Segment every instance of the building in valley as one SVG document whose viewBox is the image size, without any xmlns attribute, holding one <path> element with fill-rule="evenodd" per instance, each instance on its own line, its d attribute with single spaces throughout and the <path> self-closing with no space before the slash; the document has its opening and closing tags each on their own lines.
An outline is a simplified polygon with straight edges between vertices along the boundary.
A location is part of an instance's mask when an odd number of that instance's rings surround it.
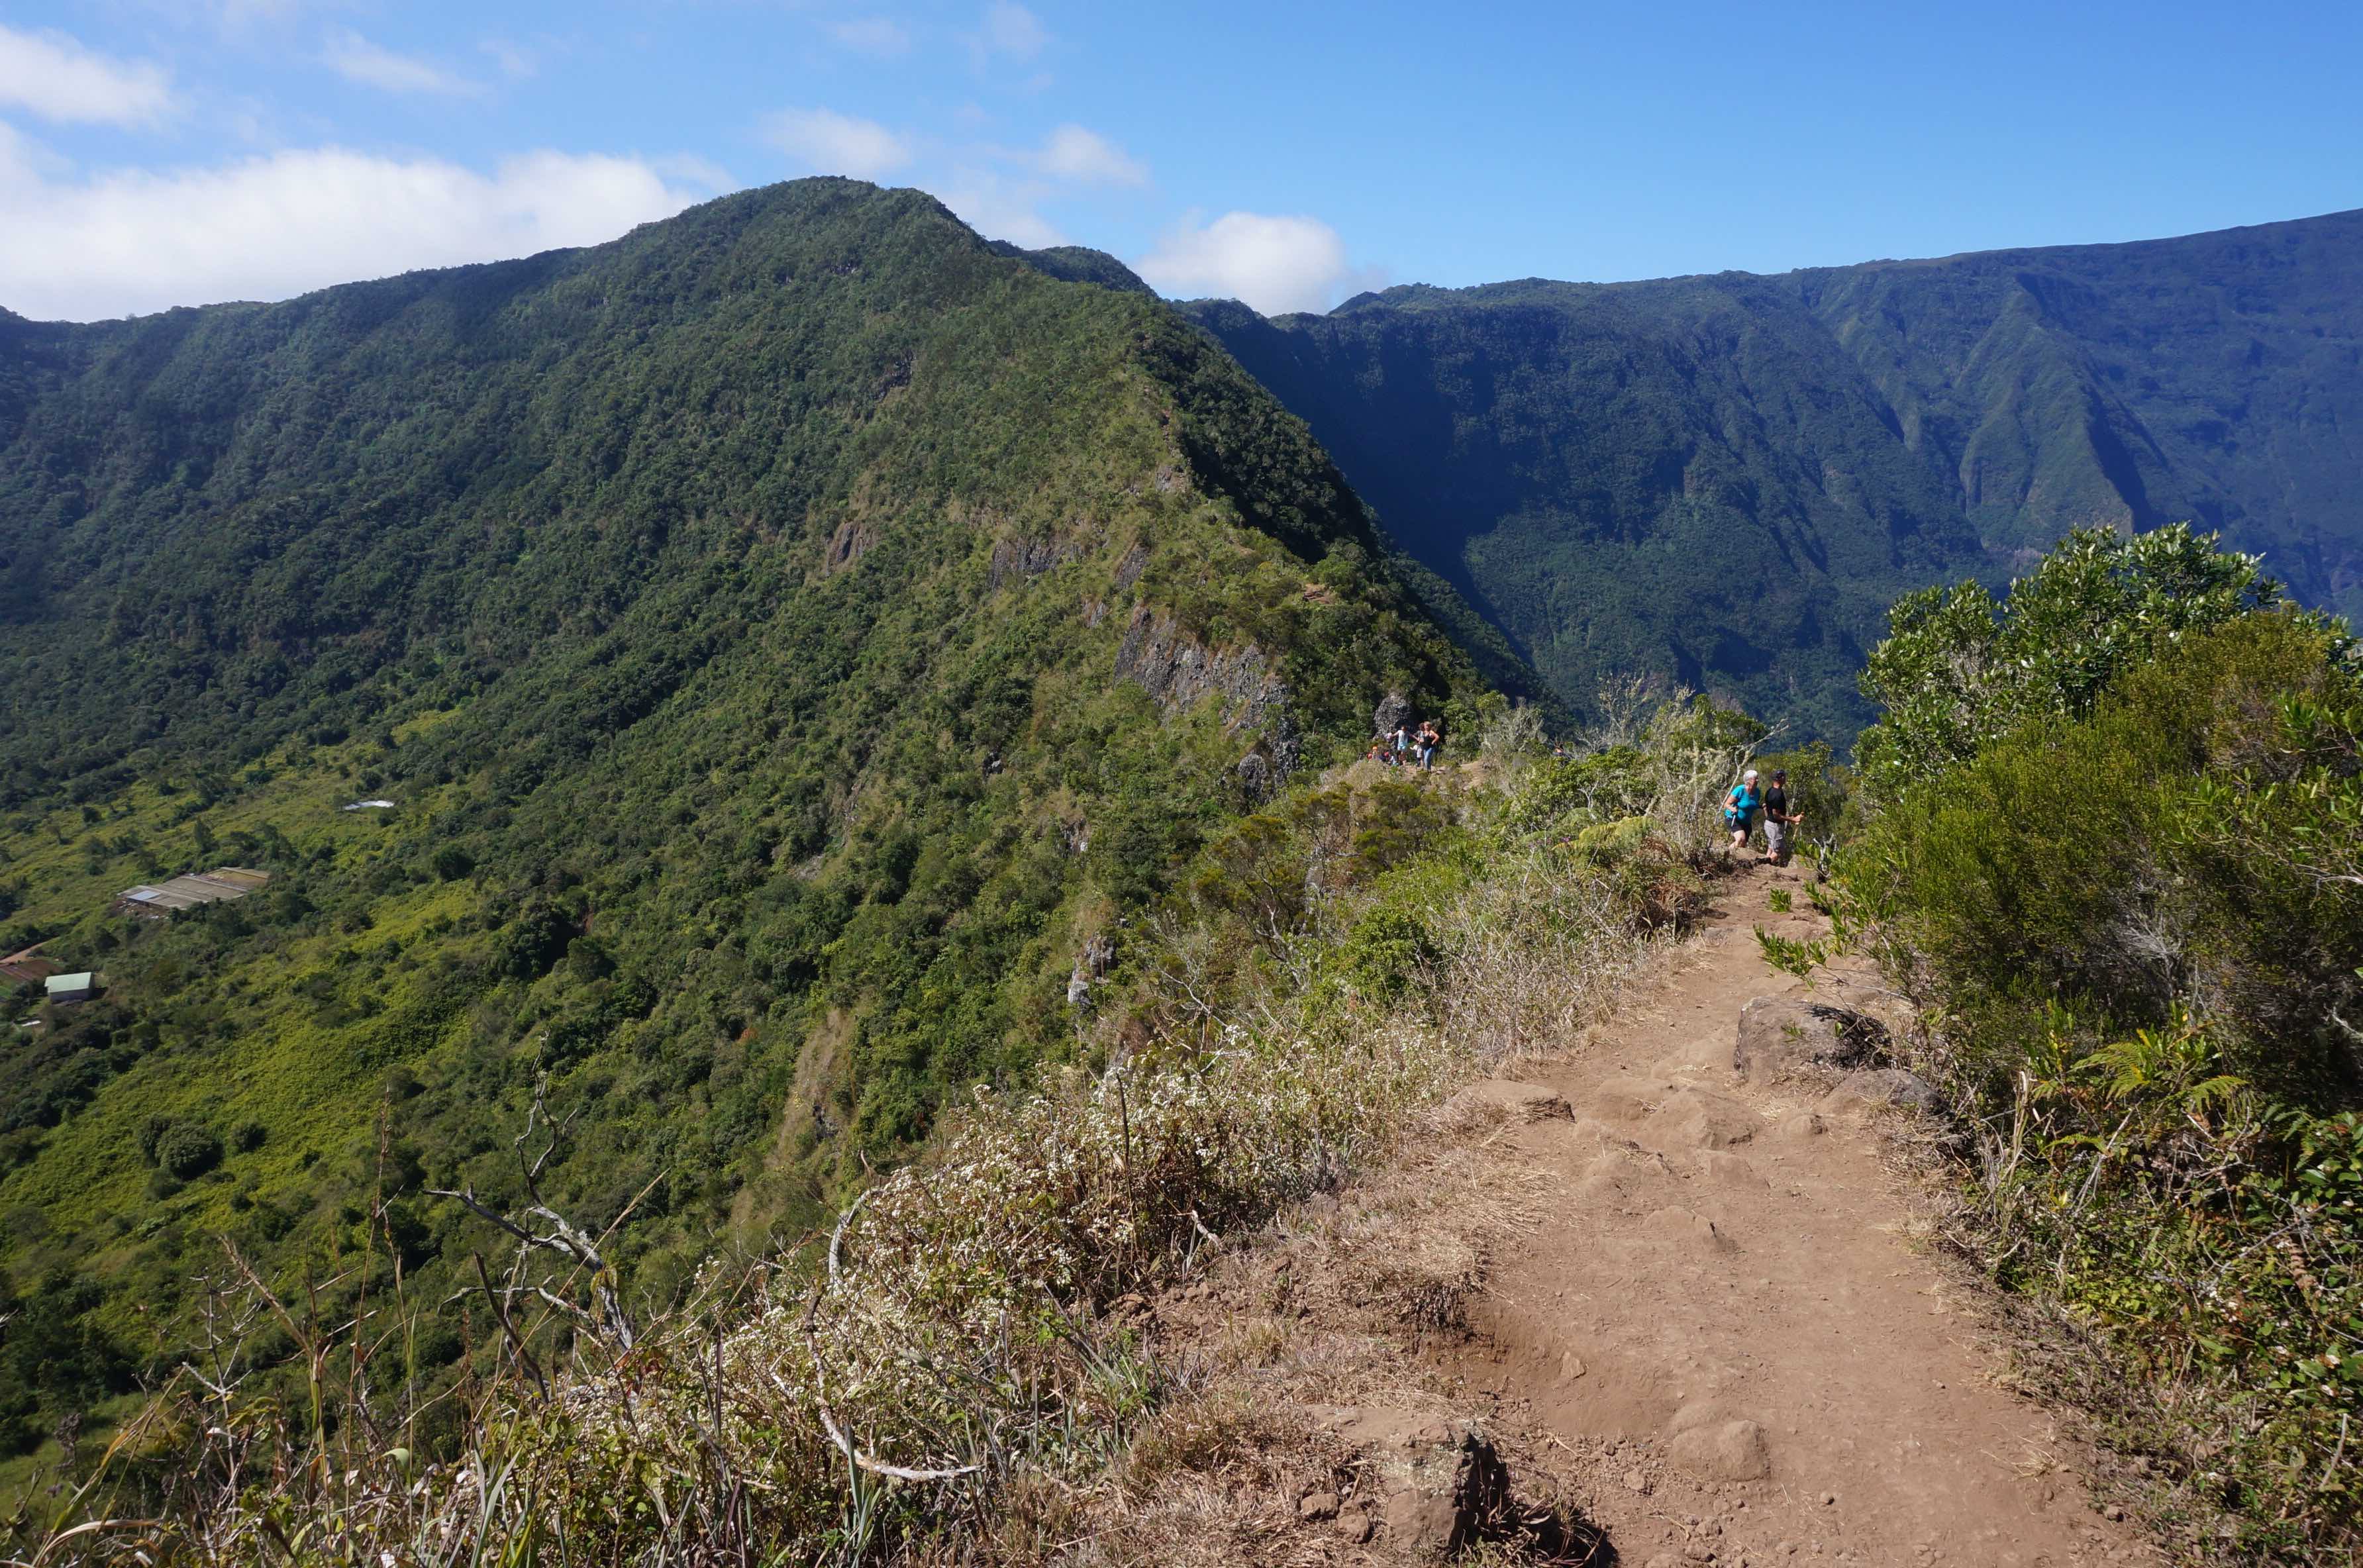
<svg viewBox="0 0 2363 1568">
<path fill-rule="evenodd" d="M 89 1000 L 95 994 L 96 987 L 95 976 L 90 972 L 54 975 L 45 979 L 46 1000 L 52 1005 L 76 1003 Z"/>
<path fill-rule="evenodd" d="M 138 885 L 119 895 L 114 905 L 116 912 L 147 918 L 164 918 L 175 912 L 210 903 L 241 899 L 269 882 L 269 873 L 226 866 L 210 872 L 184 874 L 156 885 Z"/>
</svg>

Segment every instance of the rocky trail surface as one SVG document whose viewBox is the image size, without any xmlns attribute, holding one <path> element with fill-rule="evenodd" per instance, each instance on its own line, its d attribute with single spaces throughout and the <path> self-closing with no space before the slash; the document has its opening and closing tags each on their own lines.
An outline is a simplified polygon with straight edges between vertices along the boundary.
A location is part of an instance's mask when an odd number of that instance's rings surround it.
<svg viewBox="0 0 2363 1568">
<path fill-rule="evenodd" d="M 1708 930 L 1578 1050 L 1477 1091 L 1518 1102 L 1512 1140 L 1548 1196 L 1541 1223 L 1494 1256 L 1464 1344 L 1444 1353 L 1470 1395 L 1559 1468 L 1626 1563 L 1846 1562 L 1870 1564 L 2065 1565 L 2153 1562 L 2137 1532 L 2093 1506 L 2072 1440 L 2038 1402 L 2010 1390 L 1976 1280 L 1925 1243 L 1912 1184 L 1882 1124 L 1917 1082 L 1876 1066 L 1879 1032 L 1853 1021 L 1879 1005 L 1869 976 L 1820 973 L 1812 988 L 1765 962 L 1754 927 L 1804 939 L 1825 930 L 1795 873 L 1761 867 L 1733 879 Z"/>
</svg>

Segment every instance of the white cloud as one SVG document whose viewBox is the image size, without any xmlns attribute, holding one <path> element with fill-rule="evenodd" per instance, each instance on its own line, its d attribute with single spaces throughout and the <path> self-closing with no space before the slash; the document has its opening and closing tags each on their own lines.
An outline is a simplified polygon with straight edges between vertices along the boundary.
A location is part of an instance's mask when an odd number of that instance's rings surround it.
<svg viewBox="0 0 2363 1568">
<path fill-rule="evenodd" d="M 1107 139 L 1076 124 L 1059 126 L 1032 161 L 1041 172 L 1052 178 L 1079 183 L 1138 187 L 1149 183 L 1147 168 Z"/>
<path fill-rule="evenodd" d="M 228 299 L 277 299 L 336 282 L 416 269 L 495 259 L 613 238 L 637 224 L 671 215 L 692 200 L 640 160 L 540 151 L 507 159 L 488 175 L 434 159 L 396 160 L 334 148 L 287 151 L 210 168 L 109 171 L 81 179 L 54 177 L 23 141 L 0 127 L 0 304 L 35 318 L 89 319 Z"/>
<path fill-rule="evenodd" d="M 1048 43 L 1048 33 L 1032 11 L 1012 0 L 997 0 L 987 9 L 977 42 L 982 52 L 1021 61 L 1033 60 Z"/>
<path fill-rule="evenodd" d="M 383 48 L 349 30 L 332 42 L 324 58 L 336 72 L 356 83 L 397 94 L 438 96 L 474 96 L 483 94 L 482 84 L 448 72 L 429 62 Z"/>
<path fill-rule="evenodd" d="M 864 17 L 833 22 L 827 26 L 828 34 L 839 45 L 850 50 L 880 59 L 896 58 L 907 52 L 913 43 L 910 32 L 903 24 L 887 17 Z"/>
<path fill-rule="evenodd" d="M 1343 241 L 1332 226 L 1310 216 L 1232 212 L 1202 226 L 1193 217 L 1167 233 L 1150 253 L 1133 264 L 1141 276 L 1166 295 L 1177 297 L 1211 294 L 1237 298 L 1266 315 L 1326 309 L 1357 273 L 1348 263 Z"/>
<path fill-rule="evenodd" d="M 709 195 L 719 195 L 739 188 L 739 183 L 723 165 L 697 154 L 677 153 L 649 160 L 649 166 L 661 178 L 685 187 L 694 188 Z"/>
<path fill-rule="evenodd" d="M 906 139 L 877 122 L 846 116 L 826 109 L 782 110 L 767 116 L 762 126 L 767 141 L 819 172 L 839 174 L 871 180 L 909 164 L 914 151 Z"/>
<path fill-rule="evenodd" d="M 51 122 L 136 126 L 159 120 L 172 105 L 168 72 L 151 61 L 114 60 L 93 51 L 65 35 L 57 32 L 29 33 L 0 26 L 0 105 L 21 108 Z"/>
<path fill-rule="evenodd" d="M 1148 183 L 1148 169 L 1111 141 L 1082 127 L 1071 124 L 1059 127 L 1039 149 L 1015 149 L 990 143 L 972 143 L 957 149 L 949 172 L 925 183 L 960 218 L 987 237 L 1004 239 L 1030 248 L 1068 243 L 1066 237 L 1039 211 L 1043 204 L 1071 194 L 1076 186 L 1142 186 Z"/>
</svg>

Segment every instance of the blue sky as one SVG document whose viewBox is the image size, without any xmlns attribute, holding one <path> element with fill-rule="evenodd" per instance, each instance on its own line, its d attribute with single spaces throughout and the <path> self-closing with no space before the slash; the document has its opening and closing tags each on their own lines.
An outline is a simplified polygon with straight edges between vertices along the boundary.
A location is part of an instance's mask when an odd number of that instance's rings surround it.
<svg viewBox="0 0 2363 1568">
<path fill-rule="evenodd" d="M 1614 279 L 2174 234 L 2363 206 L 2363 6 L 2279 4 L 1695 5 L 1085 5 L 1040 0 L 582 0 L 564 6 L 372 0 L 12 0 L 0 12 L 0 304 L 34 316 L 94 317 L 227 298 L 274 298 L 345 279 L 594 241 L 721 192 L 810 172 L 841 172 L 931 190 L 990 236 L 1109 248 L 1172 294 L 1234 293 L 1264 309 L 1322 308 L 1359 288 L 1408 281 L 1458 285 L 1525 275 Z"/>
</svg>

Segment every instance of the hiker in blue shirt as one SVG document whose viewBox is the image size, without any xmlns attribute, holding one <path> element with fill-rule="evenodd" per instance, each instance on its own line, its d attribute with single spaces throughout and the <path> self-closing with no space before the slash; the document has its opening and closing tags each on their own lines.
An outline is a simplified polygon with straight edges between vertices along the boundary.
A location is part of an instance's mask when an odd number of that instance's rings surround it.
<svg viewBox="0 0 2363 1568">
<path fill-rule="evenodd" d="M 1762 805 L 1758 771 L 1750 767 L 1744 773 L 1741 780 L 1728 794 L 1724 811 L 1725 823 L 1731 834 L 1730 849 L 1735 852 L 1745 849 L 1757 815 Z"/>
</svg>

